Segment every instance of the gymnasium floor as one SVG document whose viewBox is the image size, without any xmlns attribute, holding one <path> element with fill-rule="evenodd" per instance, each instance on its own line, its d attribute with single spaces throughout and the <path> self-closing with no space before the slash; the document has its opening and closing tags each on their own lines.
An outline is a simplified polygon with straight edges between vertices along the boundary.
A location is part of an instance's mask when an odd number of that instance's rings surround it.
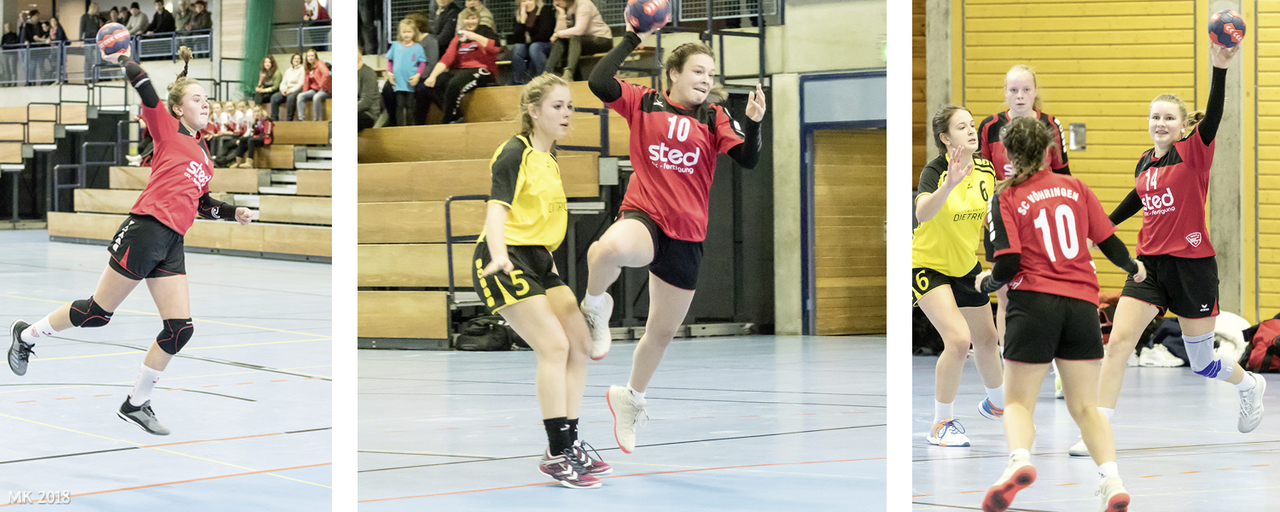
<svg viewBox="0 0 1280 512">
<path fill-rule="evenodd" d="M 634 343 L 615 344 L 607 358 L 590 367 L 580 433 L 614 469 L 600 488 L 576 490 L 561 486 L 539 472 L 536 464 L 546 443 L 533 385 L 535 357 L 532 352 L 481 353 L 362 350 L 359 357 L 360 392 L 359 495 L 362 511 L 421 510 L 564 510 L 566 503 L 583 510 L 780 510 L 803 506 L 823 510 L 883 510 L 885 506 L 885 339 L 881 337 L 835 338 L 754 336 L 676 341 L 670 345 L 647 394 L 649 422 L 639 427 L 636 451 L 628 456 L 617 448 L 604 395 L 609 384 L 626 384 Z"/>
<path fill-rule="evenodd" d="M 174 432 L 168 436 L 153 436 L 118 418 L 115 412 L 131 390 L 144 353 L 163 326 L 144 283 L 139 285 L 104 328 L 64 330 L 57 338 L 37 344 L 26 376 L 18 377 L 5 366 L 0 373 L 0 427 L 4 445 L 0 455 L 0 508 L 13 504 L 15 493 L 30 491 L 34 501 L 43 493 L 70 495 L 70 506 L 56 506 L 60 510 L 133 511 L 146 509 L 196 511 L 258 510 L 329 510 L 331 497 L 330 265 L 188 253 L 186 261 L 196 333 L 186 348 L 171 361 L 151 399 L 158 418 Z M 46 231 L 0 231 L 0 307 L 5 351 L 11 343 L 7 328 L 16 317 L 34 322 L 64 302 L 90 296 L 108 260 L 105 246 L 50 243 Z"/>
<path fill-rule="evenodd" d="M 1269 375 L 1263 423 L 1250 435 L 1237 432 L 1238 392 L 1231 386 L 1194 375 L 1189 368 L 1132 368 L 1128 371 L 1113 423 L 1120 474 L 1137 510 L 1253 510 L 1280 494 L 1280 484 L 1274 477 L 1280 466 L 1280 401 L 1275 373 Z M 933 416 L 934 357 L 913 357 L 913 510 L 979 510 L 987 488 L 1001 475 L 1007 463 L 1008 452 L 1000 422 L 983 419 L 976 410 L 985 393 L 971 357 L 966 367 L 954 410 L 972 443 L 970 448 L 938 448 L 925 441 Z M 1033 485 L 1019 493 L 1010 510 L 1033 511 L 1063 511 L 1098 510 L 1101 501 L 1093 495 L 1097 487 L 1096 465 L 1088 458 L 1069 457 L 1065 451 L 1078 440 L 1079 433 L 1062 400 L 1054 400 L 1052 375 L 1045 380 L 1036 409 L 1037 440 L 1030 453 L 1039 477 Z"/>
</svg>

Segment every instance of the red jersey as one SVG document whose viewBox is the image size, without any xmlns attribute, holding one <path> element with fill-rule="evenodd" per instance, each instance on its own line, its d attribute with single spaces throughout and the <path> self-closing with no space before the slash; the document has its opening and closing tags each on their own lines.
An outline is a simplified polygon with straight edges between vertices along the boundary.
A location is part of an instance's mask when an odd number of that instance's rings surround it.
<svg viewBox="0 0 1280 512">
<path fill-rule="evenodd" d="M 1210 243 L 1205 218 L 1207 193 L 1209 185 L 1209 173 L 1214 153 L 1214 141 L 1205 146 L 1197 129 L 1185 138 L 1175 143 L 1165 155 L 1157 159 L 1152 148 L 1144 153 L 1136 167 L 1135 173 L 1136 191 L 1143 205 L 1143 224 L 1140 230 L 1137 254 L 1142 255 L 1168 255 L 1185 258 L 1201 258 L 1214 256 L 1215 252 Z"/>
<path fill-rule="evenodd" d="M 1094 193 L 1078 178 L 1041 171 L 1018 185 L 1010 187 L 993 197 L 990 204 L 990 234 L 996 257 L 1011 253 L 1020 253 L 1021 269 L 1008 284 L 1009 290 L 1028 290 L 1098 303 L 1099 287 L 1087 240 L 1102 241 L 1114 234 L 1115 229 Z"/>
<path fill-rule="evenodd" d="M 1006 111 L 985 118 L 979 126 L 980 153 L 983 158 L 991 161 L 996 169 L 997 180 L 1005 180 L 1014 176 L 1015 172 L 1006 152 L 1003 142 L 1004 131 L 1012 119 L 1010 112 Z M 1060 122 L 1053 116 L 1037 111 L 1033 111 L 1038 119 L 1052 128 L 1054 140 L 1049 152 L 1049 168 L 1056 173 L 1070 175 L 1064 140 L 1064 133 Z"/>
<path fill-rule="evenodd" d="M 142 106 L 142 116 L 154 141 L 154 150 L 149 181 L 130 213 L 152 216 L 183 236 L 194 222 L 200 197 L 209 191 L 208 183 L 212 177 L 213 167 L 208 156 L 209 152 L 203 140 L 190 132 L 169 114 L 163 102 L 158 102 L 155 107 Z"/>
<path fill-rule="evenodd" d="M 492 76 L 497 76 L 496 56 L 502 50 L 496 38 L 490 38 L 488 46 L 481 46 L 477 41 L 471 40 L 460 43 L 458 35 L 454 35 L 452 42 L 448 46 L 445 55 L 441 57 L 439 62 L 445 64 L 448 69 L 459 69 L 486 68 Z M 479 34 L 488 38 L 486 34 Z"/>
<path fill-rule="evenodd" d="M 306 72 L 304 76 L 304 84 L 303 91 L 320 91 L 331 92 L 330 71 L 325 63 L 318 59 L 310 71 Z"/>
<path fill-rule="evenodd" d="M 708 218 L 709 192 L 716 168 L 717 155 L 726 152 L 745 141 L 741 128 L 720 105 L 712 104 L 699 105 L 691 109 L 671 102 L 666 95 L 651 89 L 619 80 L 622 92 L 619 99 L 606 105 L 625 117 L 629 126 L 631 163 L 635 171 L 628 186 L 621 209 L 644 210 L 671 238 L 697 242 L 705 240 Z"/>
</svg>

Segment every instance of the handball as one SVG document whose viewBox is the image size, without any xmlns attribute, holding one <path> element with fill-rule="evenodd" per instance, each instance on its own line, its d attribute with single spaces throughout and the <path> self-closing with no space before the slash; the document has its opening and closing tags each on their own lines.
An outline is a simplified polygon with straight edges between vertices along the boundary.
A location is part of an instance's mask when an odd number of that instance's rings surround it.
<svg viewBox="0 0 1280 512">
<path fill-rule="evenodd" d="M 646 33 L 655 28 L 661 28 L 671 21 L 671 15 L 670 4 L 668 0 L 628 0 L 625 16 L 627 23 L 632 26 L 636 33 Z"/>
<path fill-rule="evenodd" d="M 130 34 L 124 25 L 117 23 L 111 23 L 104 26 L 98 31 L 96 39 L 97 44 L 104 56 L 111 57 L 128 51 L 130 46 Z"/>
<path fill-rule="evenodd" d="M 1232 10 L 1224 10 L 1213 14 L 1210 19 L 1209 30 L 1209 39 L 1216 44 L 1228 48 L 1233 48 L 1243 41 L 1246 31 L 1246 24 L 1240 14 Z"/>
</svg>

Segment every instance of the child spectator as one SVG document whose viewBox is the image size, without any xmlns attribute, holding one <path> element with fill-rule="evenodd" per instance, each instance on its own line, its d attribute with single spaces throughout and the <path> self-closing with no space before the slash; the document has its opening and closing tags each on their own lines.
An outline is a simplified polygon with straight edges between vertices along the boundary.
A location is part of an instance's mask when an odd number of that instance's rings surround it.
<svg viewBox="0 0 1280 512">
<path fill-rule="evenodd" d="M 416 42 L 419 34 L 416 24 L 411 20 L 406 18 L 399 23 L 399 43 L 392 44 L 387 54 L 387 80 L 394 83 L 397 107 L 394 114 L 399 126 L 411 126 L 415 124 L 416 103 L 414 91 L 426 70 L 426 56 L 423 47 Z"/>
</svg>

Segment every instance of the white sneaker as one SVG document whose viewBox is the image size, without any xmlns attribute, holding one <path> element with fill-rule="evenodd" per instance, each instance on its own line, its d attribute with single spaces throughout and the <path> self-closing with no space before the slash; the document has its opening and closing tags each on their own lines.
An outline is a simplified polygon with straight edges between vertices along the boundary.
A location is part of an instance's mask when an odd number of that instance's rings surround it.
<svg viewBox="0 0 1280 512">
<path fill-rule="evenodd" d="M 1102 512 L 1126 512 L 1131 499 L 1129 495 L 1123 486 L 1120 478 L 1115 476 L 1103 479 L 1095 495 L 1101 497 L 1102 507 Z"/>
<path fill-rule="evenodd" d="M 1127 363 L 1127 367 L 1136 367 L 1140 366 L 1139 356 L 1135 353 L 1130 353 Z"/>
<path fill-rule="evenodd" d="M 615 437 L 621 450 L 629 455 L 634 450 L 636 429 L 640 421 L 640 416 L 645 413 L 644 404 L 636 402 L 626 386 L 610 386 L 606 396 L 607 402 L 614 419 L 614 429 Z"/>
<path fill-rule="evenodd" d="M 1179 367 L 1185 364 L 1183 360 L 1169 352 L 1163 344 L 1159 344 L 1149 349 L 1143 351 L 1139 358 L 1139 365 L 1145 367 Z"/>
<path fill-rule="evenodd" d="M 1263 415 L 1263 397 L 1266 385 L 1266 379 L 1256 373 L 1248 373 L 1255 381 L 1255 386 L 1247 391 L 1240 391 L 1240 415 L 1238 423 L 1239 432 L 1246 433 L 1251 432 L 1261 423 Z"/>
<path fill-rule="evenodd" d="M 1055 399 L 1065 399 L 1063 388 L 1063 383 L 1060 374 L 1055 372 Z"/>
<path fill-rule="evenodd" d="M 964 427 L 956 420 L 952 419 L 948 419 L 934 425 L 926 439 L 930 444 L 942 447 L 970 447 L 970 440 L 964 435 Z"/>
<path fill-rule="evenodd" d="M 1086 457 L 1090 456 L 1089 452 L 1082 438 L 1080 440 L 1069 448 L 1068 453 L 1070 456 L 1077 457 Z"/>
<path fill-rule="evenodd" d="M 609 329 L 609 321 L 613 308 L 613 301 L 610 294 L 603 294 L 604 302 L 597 307 L 589 307 L 585 299 L 581 303 L 580 308 L 590 330 L 593 344 L 591 355 L 591 360 L 601 360 L 607 355 L 611 344 L 611 333 Z"/>
<path fill-rule="evenodd" d="M 1006 469 L 999 480 L 988 490 L 983 502 L 983 512 L 1005 512 L 1011 504 L 1016 493 L 1032 484 L 1036 478 L 1036 470 L 1030 463 L 1028 458 L 1024 457 L 1011 458 Z"/>
</svg>

